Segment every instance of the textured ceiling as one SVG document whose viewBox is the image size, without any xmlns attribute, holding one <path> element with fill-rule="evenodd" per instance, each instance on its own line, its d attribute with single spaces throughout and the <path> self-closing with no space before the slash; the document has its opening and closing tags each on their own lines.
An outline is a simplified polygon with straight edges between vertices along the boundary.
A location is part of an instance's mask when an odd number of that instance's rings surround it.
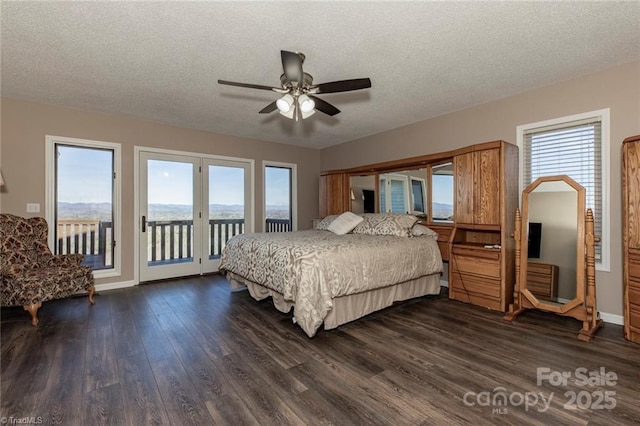
<svg viewBox="0 0 640 426">
<path fill-rule="evenodd" d="M 317 148 L 333 145 L 617 65 L 640 59 L 640 1 L 625 2 L 203 2 L 1 2 L 1 87 L 3 96 L 121 114 L 195 129 Z M 276 93 L 217 85 L 217 78 L 271 86 L 280 84 L 280 49 L 303 52 L 307 57 L 303 68 L 319 83 L 343 79 L 371 77 L 372 89 L 320 96 L 343 111 L 332 118 L 320 113 L 297 123 L 276 113 L 259 116 L 258 111 L 278 97 Z"/>
</svg>

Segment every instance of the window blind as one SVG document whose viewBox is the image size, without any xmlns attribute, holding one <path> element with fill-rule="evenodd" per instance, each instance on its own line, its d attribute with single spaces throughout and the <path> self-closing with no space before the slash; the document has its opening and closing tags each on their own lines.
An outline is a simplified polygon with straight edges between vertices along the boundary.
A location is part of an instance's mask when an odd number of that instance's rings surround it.
<svg viewBox="0 0 640 426">
<path fill-rule="evenodd" d="M 586 189 L 586 207 L 593 210 L 595 222 L 595 235 L 602 236 L 602 160 L 601 121 L 592 119 L 566 123 L 561 125 L 527 130 L 524 134 L 523 148 L 523 171 L 524 185 L 527 186 L 541 176 L 558 175 L 567 175 Z M 601 259 L 602 247 L 596 244 L 596 259 Z"/>
</svg>

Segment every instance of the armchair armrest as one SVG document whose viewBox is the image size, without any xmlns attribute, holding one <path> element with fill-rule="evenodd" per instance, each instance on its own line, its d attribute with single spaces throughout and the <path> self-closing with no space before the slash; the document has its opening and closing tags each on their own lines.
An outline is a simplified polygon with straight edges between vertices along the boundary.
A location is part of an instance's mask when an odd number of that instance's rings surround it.
<svg viewBox="0 0 640 426">
<path fill-rule="evenodd" d="M 60 267 L 79 266 L 84 260 L 84 255 L 80 254 L 68 254 L 66 255 L 57 255 L 49 257 L 43 260 L 44 266 L 51 267 Z"/>
<path fill-rule="evenodd" d="M 23 276 L 26 270 L 29 270 L 23 265 L 18 265 L 15 264 L 11 265 L 3 265 L 0 268 L 0 276 L 3 280 L 7 280 L 16 277 Z"/>
</svg>

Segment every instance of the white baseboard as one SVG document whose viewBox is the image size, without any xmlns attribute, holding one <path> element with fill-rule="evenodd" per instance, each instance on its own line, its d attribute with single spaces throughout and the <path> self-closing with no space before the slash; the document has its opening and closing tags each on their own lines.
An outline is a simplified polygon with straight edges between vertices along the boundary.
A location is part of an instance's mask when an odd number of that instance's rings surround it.
<svg viewBox="0 0 640 426">
<path fill-rule="evenodd" d="M 445 287 L 449 287 L 448 281 L 443 279 L 440 279 L 440 286 Z"/>
<path fill-rule="evenodd" d="M 100 291 L 105 291 L 124 288 L 132 287 L 136 285 L 136 283 L 132 280 L 133 281 L 116 282 L 112 283 L 98 284 L 95 285 L 95 291 L 99 292 Z"/>
<path fill-rule="evenodd" d="M 601 312 L 600 311 L 600 315 L 601 319 L 606 323 L 609 323 L 619 325 L 624 325 L 624 317 L 621 315 L 612 314 Z"/>
<path fill-rule="evenodd" d="M 606 313 L 604 312 L 600 312 L 599 311 L 600 317 L 605 323 L 609 323 L 619 325 L 624 325 L 624 317 L 620 315 Z M 567 303 L 571 300 L 567 299 L 558 298 L 558 302 L 562 304 Z"/>
</svg>

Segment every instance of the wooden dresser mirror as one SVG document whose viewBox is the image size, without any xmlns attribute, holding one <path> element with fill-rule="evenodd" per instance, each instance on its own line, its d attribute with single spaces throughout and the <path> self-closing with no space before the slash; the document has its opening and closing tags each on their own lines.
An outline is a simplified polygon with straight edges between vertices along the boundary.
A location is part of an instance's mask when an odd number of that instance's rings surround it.
<svg viewBox="0 0 640 426">
<path fill-rule="evenodd" d="M 504 319 L 511 322 L 526 309 L 536 309 L 576 318 L 584 323 L 578 335 L 579 340 L 589 341 L 602 324 L 596 309 L 594 244 L 599 240 L 594 234 L 593 211 L 585 209 L 586 198 L 585 189 L 566 175 L 540 177 L 522 192 L 522 214 L 516 209 L 514 240 L 516 244 L 515 255 L 516 282 L 514 289 L 514 301 Z"/>
</svg>

